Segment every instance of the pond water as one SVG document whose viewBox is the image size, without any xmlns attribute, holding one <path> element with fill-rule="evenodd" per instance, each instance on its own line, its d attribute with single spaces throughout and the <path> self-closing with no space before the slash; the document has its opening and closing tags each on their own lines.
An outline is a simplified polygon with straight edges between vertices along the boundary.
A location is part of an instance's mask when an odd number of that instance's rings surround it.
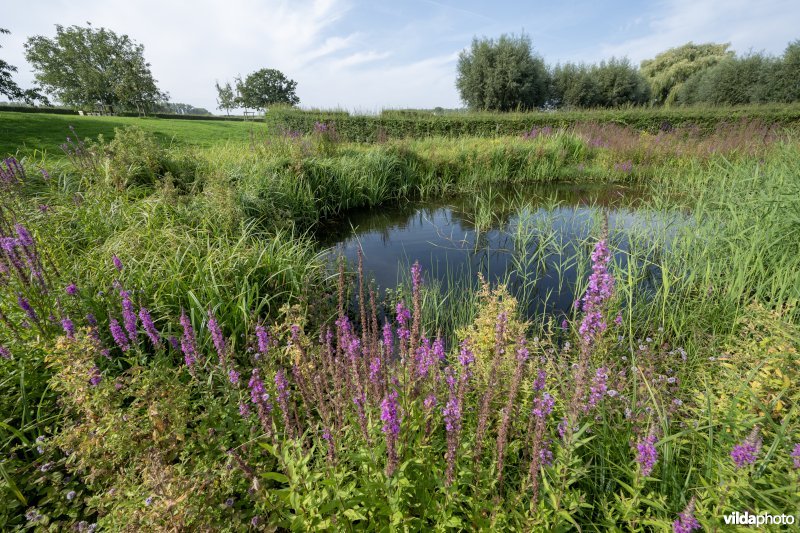
<svg viewBox="0 0 800 533">
<path fill-rule="evenodd" d="M 603 219 L 607 219 L 611 244 L 617 268 L 625 269 L 631 256 L 643 274 L 641 284 L 645 290 L 655 288 L 660 274 L 653 250 L 646 244 L 654 235 L 674 235 L 676 217 L 644 207 L 648 196 L 646 190 L 611 185 L 589 186 L 563 183 L 502 190 L 488 190 L 437 201 L 415 202 L 348 213 L 345 217 L 321 228 L 318 238 L 331 257 L 342 255 L 355 266 L 358 250 L 362 250 L 365 274 L 376 282 L 380 290 L 391 289 L 407 278 L 410 264 L 419 260 L 427 283 L 439 284 L 445 290 L 477 282 L 479 272 L 491 282 L 505 281 L 530 315 L 542 313 L 568 314 L 581 286 L 576 284 L 580 271 L 582 283 L 588 273 L 588 256 L 601 230 Z"/>
</svg>

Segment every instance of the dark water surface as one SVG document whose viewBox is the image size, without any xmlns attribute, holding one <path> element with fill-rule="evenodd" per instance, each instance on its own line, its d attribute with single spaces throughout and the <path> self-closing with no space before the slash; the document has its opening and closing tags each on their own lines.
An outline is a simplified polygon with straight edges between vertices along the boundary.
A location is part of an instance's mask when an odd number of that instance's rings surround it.
<svg viewBox="0 0 800 533">
<path fill-rule="evenodd" d="M 513 190 L 488 190 L 438 201 L 417 202 L 350 213 L 344 218 L 322 228 L 317 237 L 333 258 L 343 254 L 352 265 L 356 264 L 358 249 L 362 249 L 365 273 L 376 281 L 381 291 L 395 287 L 408 276 L 409 265 L 418 260 L 422 266 L 426 283 L 439 283 L 444 290 L 477 282 L 477 273 L 494 282 L 504 280 L 532 315 L 539 312 L 567 314 L 575 298 L 577 275 L 582 272 L 581 282 L 588 273 L 588 256 L 601 230 L 603 219 L 607 216 L 611 244 L 617 268 L 626 269 L 632 247 L 644 248 L 649 235 L 671 230 L 676 221 L 662 212 L 642 207 L 648 197 L 644 190 L 611 185 L 591 186 L 570 184 L 532 186 Z M 654 288 L 660 275 L 657 265 L 637 257 L 637 264 L 644 267 L 646 278 L 643 283 Z"/>
</svg>

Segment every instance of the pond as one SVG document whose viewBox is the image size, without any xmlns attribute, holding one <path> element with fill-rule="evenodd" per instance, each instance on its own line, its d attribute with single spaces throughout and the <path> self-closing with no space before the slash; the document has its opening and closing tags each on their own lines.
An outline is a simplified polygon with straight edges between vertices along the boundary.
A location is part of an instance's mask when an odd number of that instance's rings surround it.
<svg viewBox="0 0 800 533">
<path fill-rule="evenodd" d="M 540 313 L 562 315 L 569 312 L 588 272 L 588 256 L 601 231 L 603 220 L 607 220 L 614 260 L 618 269 L 626 269 L 632 257 L 641 274 L 640 286 L 646 291 L 656 288 L 660 274 L 656 258 L 661 248 L 657 243 L 670 240 L 683 217 L 650 207 L 646 189 L 609 185 L 582 185 L 562 183 L 512 189 L 492 190 L 435 201 L 411 202 L 375 209 L 349 212 L 346 216 L 321 228 L 318 239 L 331 258 L 343 255 L 351 265 L 356 265 L 358 250 L 362 250 L 365 275 L 376 282 L 380 290 L 392 289 L 408 277 L 409 266 L 415 261 L 420 261 L 427 283 L 437 284 L 445 291 L 477 283 L 479 272 L 490 282 L 504 281 L 531 316 Z"/>
</svg>

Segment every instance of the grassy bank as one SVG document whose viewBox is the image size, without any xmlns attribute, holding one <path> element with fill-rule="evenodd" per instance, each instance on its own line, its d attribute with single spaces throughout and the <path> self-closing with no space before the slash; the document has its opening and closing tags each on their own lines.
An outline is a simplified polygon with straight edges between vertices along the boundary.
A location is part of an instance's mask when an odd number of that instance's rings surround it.
<svg viewBox="0 0 800 533">
<path fill-rule="evenodd" d="M 792 454 L 800 435 L 796 414 L 800 251 L 798 241 L 800 145 L 793 133 L 750 122 L 699 132 L 687 127 L 654 134 L 614 125 L 590 124 L 493 139 L 471 138 L 392 139 L 369 145 L 345 142 L 330 129 L 307 135 L 254 133 L 237 141 L 164 145 L 132 129 L 103 144 L 72 144 L 66 156 L 32 155 L 4 165 L 1 221 L 3 241 L 1 422 L 3 525 L 122 529 L 213 528 L 237 531 L 274 526 L 290 529 L 448 528 L 457 529 L 666 529 L 685 512 L 710 530 L 732 511 L 796 512 L 798 478 Z M 467 294 L 442 294 L 419 272 L 386 301 L 354 278 L 329 272 L 309 235 L 319 222 L 352 209 L 504 185 L 569 179 L 640 184 L 653 189 L 646 208 L 687 212 L 688 222 L 678 233 L 634 234 L 628 270 L 617 269 L 606 254 L 622 236 L 604 231 L 601 210 L 592 236 L 561 262 L 580 265 L 581 293 L 589 294 L 563 325 L 541 316 L 526 324 L 513 297 L 498 286 Z M 541 254 L 562 254 L 551 228 L 520 225 L 516 239 L 542 241 Z M 661 278 L 655 292 L 645 293 L 640 284 L 647 263 L 658 265 Z M 536 256 L 519 256 L 521 277 L 534 282 Z M 372 314 L 385 303 L 390 310 L 388 333 Z M 361 301 L 353 310 L 336 301 Z"/>
</svg>

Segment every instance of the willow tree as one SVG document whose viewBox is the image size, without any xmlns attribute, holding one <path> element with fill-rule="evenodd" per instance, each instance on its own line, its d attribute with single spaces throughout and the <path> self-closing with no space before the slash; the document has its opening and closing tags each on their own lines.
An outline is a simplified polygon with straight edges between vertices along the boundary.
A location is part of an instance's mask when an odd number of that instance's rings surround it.
<svg viewBox="0 0 800 533">
<path fill-rule="evenodd" d="M 547 97 L 548 73 L 543 60 L 533 53 L 530 38 L 524 34 L 520 36 L 508 35 L 501 35 L 499 39 L 474 38 L 470 50 L 463 50 L 458 59 L 456 85 L 462 99 L 469 108 L 479 110 L 510 111 L 517 109 L 530 109 L 543 105 Z"/>
<path fill-rule="evenodd" d="M 728 50 L 730 43 L 719 44 L 715 43 L 697 44 L 690 42 L 682 46 L 670 49 L 659 54 L 653 59 L 642 61 L 640 71 L 650 85 L 652 101 L 657 104 L 669 105 L 675 102 L 678 93 L 683 83 L 696 73 L 713 66 L 726 59 L 733 57 L 733 52 Z"/>
</svg>

